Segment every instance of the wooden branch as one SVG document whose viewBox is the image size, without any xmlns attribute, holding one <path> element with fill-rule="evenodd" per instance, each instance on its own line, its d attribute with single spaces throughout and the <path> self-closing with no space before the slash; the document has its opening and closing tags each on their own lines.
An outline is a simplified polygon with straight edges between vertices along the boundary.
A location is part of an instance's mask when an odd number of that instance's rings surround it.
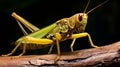
<svg viewBox="0 0 120 67">
<path fill-rule="evenodd" d="M 80 50 L 72 52 L 64 53 L 60 56 L 60 60 L 55 63 L 54 60 L 57 56 L 56 54 L 42 55 L 31 55 L 18 57 L 14 56 L 4 57 L 0 57 L 0 67 L 4 67 L 2 66 L 7 67 L 8 65 L 8 67 L 12 66 L 10 67 L 24 67 L 28 66 L 33 67 L 42 66 L 46 66 L 59 67 L 57 66 L 62 67 L 87 67 L 85 66 L 89 67 L 93 67 L 93 66 L 95 67 L 100 66 L 98 67 L 103 66 L 109 66 L 113 67 L 110 65 L 119 65 L 120 67 L 120 42 L 117 42 L 106 46 L 104 46 L 97 48 L 93 48 Z"/>
</svg>

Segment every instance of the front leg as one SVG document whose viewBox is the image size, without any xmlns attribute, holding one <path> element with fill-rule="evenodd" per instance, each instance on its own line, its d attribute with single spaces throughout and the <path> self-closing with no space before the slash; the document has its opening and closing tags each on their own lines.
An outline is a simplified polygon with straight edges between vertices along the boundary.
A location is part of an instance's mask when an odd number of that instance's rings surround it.
<svg viewBox="0 0 120 67">
<path fill-rule="evenodd" d="M 99 46 L 94 45 L 89 33 L 81 33 L 77 34 L 72 34 L 72 37 L 71 35 L 70 39 L 74 39 L 73 40 L 70 46 L 72 47 L 70 47 L 72 52 L 73 52 L 73 48 L 76 38 L 80 38 L 88 36 L 88 40 L 89 40 L 91 46 L 97 48 Z"/>
</svg>

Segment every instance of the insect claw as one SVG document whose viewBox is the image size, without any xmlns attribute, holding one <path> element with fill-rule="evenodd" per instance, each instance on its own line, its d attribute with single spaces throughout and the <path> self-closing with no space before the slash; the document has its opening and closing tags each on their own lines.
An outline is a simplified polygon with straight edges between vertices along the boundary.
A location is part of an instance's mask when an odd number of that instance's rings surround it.
<svg viewBox="0 0 120 67">
<path fill-rule="evenodd" d="M 17 56 L 21 56 L 25 53 L 22 53 Z"/>
<path fill-rule="evenodd" d="M 99 48 L 100 47 L 93 44 L 90 45 L 95 48 Z"/>
<path fill-rule="evenodd" d="M 55 59 L 55 64 L 59 59 L 60 61 L 60 55 L 58 55 Z"/>
<path fill-rule="evenodd" d="M 74 51 L 72 46 L 71 48 L 71 52 L 73 52 Z"/>
</svg>

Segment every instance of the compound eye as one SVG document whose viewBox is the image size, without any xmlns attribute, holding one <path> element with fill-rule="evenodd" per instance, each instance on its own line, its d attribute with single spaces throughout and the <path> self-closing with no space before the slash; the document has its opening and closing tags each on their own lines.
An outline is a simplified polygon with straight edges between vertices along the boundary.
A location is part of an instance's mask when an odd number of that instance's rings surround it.
<svg viewBox="0 0 120 67">
<path fill-rule="evenodd" d="M 82 15 L 80 13 L 78 18 L 80 22 L 81 20 L 82 22 Z"/>
</svg>

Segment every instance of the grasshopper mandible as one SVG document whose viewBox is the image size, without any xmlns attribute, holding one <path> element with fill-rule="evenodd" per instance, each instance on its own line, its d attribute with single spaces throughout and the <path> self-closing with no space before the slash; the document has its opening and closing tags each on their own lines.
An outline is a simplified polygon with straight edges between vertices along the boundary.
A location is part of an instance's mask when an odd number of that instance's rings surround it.
<svg viewBox="0 0 120 67">
<path fill-rule="evenodd" d="M 33 49 L 42 48 L 47 46 L 51 46 L 49 52 L 47 53 L 51 53 L 52 49 L 55 44 L 57 45 L 57 52 L 59 57 L 60 55 L 60 49 L 59 42 L 64 41 L 68 39 L 73 39 L 73 40 L 70 46 L 72 53 L 73 51 L 73 47 L 76 39 L 79 38 L 83 37 L 88 36 L 88 39 L 92 47 L 96 47 L 98 46 L 94 45 L 90 36 L 88 33 L 84 32 L 87 22 L 88 16 L 89 13 L 100 6 L 106 3 L 109 0 L 107 0 L 90 10 L 91 11 L 86 12 L 86 10 L 90 2 L 90 0 L 89 0 L 85 9 L 83 13 L 78 13 L 68 18 L 64 18 L 60 20 L 56 21 L 56 22 L 46 27 L 39 30 L 39 28 L 34 25 L 30 23 L 20 16 L 14 12 L 13 11 L 12 15 L 16 20 L 21 29 L 25 36 L 22 37 L 18 39 L 15 43 L 16 47 L 11 51 L 12 52 L 5 55 L 3 56 L 8 56 L 13 54 L 19 46 L 20 47 L 23 49 L 23 50 L 21 54 L 18 56 L 22 56 L 25 53 L 26 49 Z M 30 34 L 27 33 L 23 27 L 22 24 L 26 26 L 32 33 Z M 75 33 L 77 34 L 72 34 Z"/>
</svg>

